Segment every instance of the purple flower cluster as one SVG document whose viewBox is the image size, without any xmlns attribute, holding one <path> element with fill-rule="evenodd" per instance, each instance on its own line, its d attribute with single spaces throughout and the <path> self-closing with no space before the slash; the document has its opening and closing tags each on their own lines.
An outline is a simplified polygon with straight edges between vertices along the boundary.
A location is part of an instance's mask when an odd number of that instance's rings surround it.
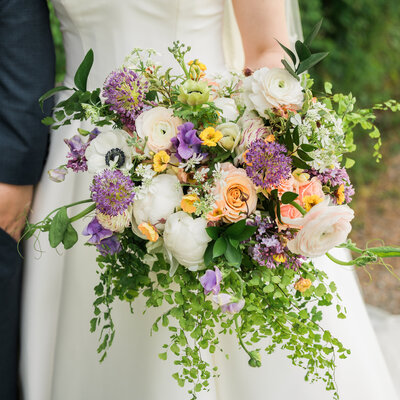
<svg viewBox="0 0 400 400">
<path fill-rule="evenodd" d="M 275 223 L 271 223 L 266 219 L 262 219 L 258 216 L 252 221 L 247 222 L 250 225 L 257 226 L 258 228 L 255 234 L 251 239 L 257 242 L 257 243 L 249 248 L 249 254 L 252 259 L 260 265 L 274 270 L 278 264 L 284 264 L 286 268 L 291 268 L 296 270 L 300 267 L 303 260 L 306 260 L 303 256 L 292 253 L 286 245 L 287 241 L 294 238 L 293 234 L 288 230 L 279 232 Z"/>
<path fill-rule="evenodd" d="M 349 176 L 345 168 L 335 168 L 333 169 L 328 169 L 321 173 L 314 169 L 309 170 L 308 173 L 312 176 L 316 176 L 321 181 L 322 185 L 326 185 L 337 190 L 342 184 L 344 187 L 345 204 L 350 203 L 355 192 L 354 188 L 351 183 Z M 336 204 L 337 200 L 336 197 L 332 194 L 332 199 Z"/>
<path fill-rule="evenodd" d="M 102 213 L 112 216 L 116 216 L 123 213 L 133 201 L 135 194 L 133 190 L 134 185 L 130 178 L 126 176 L 119 170 L 111 170 L 107 169 L 94 177 L 93 182 L 90 188 L 91 192 L 91 196 L 96 205 L 97 210 Z"/>
<path fill-rule="evenodd" d="M 68 161 L 66 166 L 71 169 L 75 172 L 83 171 L 87 171 L 87 160 L 85 156 L 85 152 L 87 147 L 88 147 L 89 143 L 83 143 L 81 135 L 76 135 L 69 139 L 64 139 L 64 141 L 67 145 L 71 151 L 67 155 Z"/>
<path fill-rule="evenodd" d="M 122 123 L 127 126 L 128 129 L 133 130 L 135 129 L 135 120 L 141 112 L 144 104 L 143 101 L 148 90 L 149 83 L 145 81 L 135 72 L 124 67 L 123 69 L 112 72 L 108 77 L 104 85 L 103 91 L 103 95 L 105 98 L 105 103 L 110 105 L 110 109 L 116 112 L 120 115 Z"/>
<path fill-rule="evenodd" d="M 194 154 L 200 153 L 202 141 L 197 135 L 197 132 L 192 122 L 187 122 L 177 127 L 178 132 L 177 136 L 172 138 L 171 141 L 176 150 L 176 156 L 179 161 L 186 160 L 190 159 Z"/>
<path fill-rule="evenodd" d="M 249 149 L 245 156 L 247 166 L 246 171 L 247 175 L 251 178 L 254 184 L 263 188 L 266 189 L 277 186 L 282 179 L 287 179 L 290 177 L 291 169 L 291 158 L 286 156 L 287 149 L 281 144 L 273 142 L 266 142 L 262 139 L 258 139 L 251 144 Z"/>
</svg>

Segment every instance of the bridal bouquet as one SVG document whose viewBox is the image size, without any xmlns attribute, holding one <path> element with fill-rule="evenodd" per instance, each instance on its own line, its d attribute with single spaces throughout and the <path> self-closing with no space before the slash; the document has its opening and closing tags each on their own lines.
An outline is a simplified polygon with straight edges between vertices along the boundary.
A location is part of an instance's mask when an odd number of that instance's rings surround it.
<svg viewBox="0 0 400 400">
<path fill-rule="evenodd" d="M 65 164 L 48 172 L 51 179 L 60 183 L 70 171 L 91 176 L 87 199 L 57 208 L 42 221 L 28 226 L 26 236 L 31 236 L 37 231 L 48 232 L 51 246 L 71 248 L 79 237 L 72 223 L 85 217 L 87 244 L 98 249 L 99 282 L 97 286 L 91 330 L 100 330 L 99 352 L 104 359 L 115 333 L 111 309 L 116 298 L 133 304 L 139 294 L 147 298 L 146 307 L 163 307 L 152 328 L 155 333 L 161 325 L 170 331 L 170 341 L 158 355 L 162 360 L 173 357 L 177 370 L 173 375 L 179 385 L 190 384 L 189 392 L 195 399 L 197 392 L 208 389 L 209 378 L 219 373 L 202 356 L 203 351 L 221 351 L 221 335 L 235 334 L 252 367 L 261 366 L 261 350 L 271 353 L 277 348 L 285 349 L 291 362 L 304 368 L 308 380 L 322 379 L 337 398 L 333 372 L 336 357 L 345 358 L 349 351 L 323 327 L 321 307 L 335 305 L 340 319 L 346 317 L 334 284 L 313 265 L 312 258 L 325 254 L 339 264 L 364 266 L 370 262 L 382 262 L 382 257 L 400 255 L 400 249 L 388 247 L 361 249 L 347 239 L 355 212 L 348 206 L 355 191 L 345 170 L 354 163 L 346 154 L 354 151 L 353 130 L 358 124 L 377 140 L 375 157 L 379 158 L 379 132 L 373 123 L 375 117 L 371 110 L 353 111 L 355 100 L 351 95 L 332 94 L 332 85 L 326 84 L 324 93 L 317 98 L 312 91 L 312 80 L 304 73 L 327 54 L 312 54 L 309 47 L 318 27 L 305 42 L 297 41 L 295 53 L 283 46 L 288 56 L 283 68 L 210 75 L 199 59 L 186 60 L 190 48 L 176 41 L 170 49 L 179 67 L 166 69 L 155 61 L 155 51 L 135 49 L 120 68 L 110 73 L 102 87 L 88 92 L 87 81 L 94 54 L 90 50 L 75 74 L 75 88 L 57 87 L 43 96 L 41 102 L 60 90 L 71 91 L 72 95 L 57 105 L 53 117 L 43 121 L 55 129 L 74 120 L 90 121 L 94 129 L 77 129 L 76 135 L 64 140 L 68 149 Z M 338 260 L 328 252 L 336 246 L 346 247 L 360 254 L 353 262 Z M 390 101 L 375 108 L 396 110 L 400 105 Z M 71 208 L 85 203 L 89 206 L 75 215 Z"/>
</svg>

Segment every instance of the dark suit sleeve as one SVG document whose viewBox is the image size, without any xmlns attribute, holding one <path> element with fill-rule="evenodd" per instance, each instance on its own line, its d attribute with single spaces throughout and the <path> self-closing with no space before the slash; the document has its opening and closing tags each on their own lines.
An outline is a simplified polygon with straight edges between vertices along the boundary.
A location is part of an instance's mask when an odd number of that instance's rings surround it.
<svg viewBox="0 0 400 400">
<path fill-rule="evenodd" d="M 41 119 L 50 112 L 51 102 L 47 102 L 44 115 L 38 104 L 38 99 L 41 95 L 54 86 L 55 66 L 54 48 L 49 23 L 49 16 L 46 0 L 0 0 L 0 182 L 21 185 L 37 184 L 42 172 L 47 152 L 49 137 L 48 128 L 41 124 Z"/>
</svg>

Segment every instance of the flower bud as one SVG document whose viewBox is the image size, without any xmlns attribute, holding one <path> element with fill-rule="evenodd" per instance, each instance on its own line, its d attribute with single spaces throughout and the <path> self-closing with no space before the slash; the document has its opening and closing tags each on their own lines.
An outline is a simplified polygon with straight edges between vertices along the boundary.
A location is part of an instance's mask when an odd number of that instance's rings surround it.
<svg viewBox="0 0 400 400">
<path fill-rule="evenodd" d="M 65 177 L 68 172 L 67 168 L 63 166 L 62 166 L 55 169 L 48 170 L 49 179 L 55 182 L 59 183 L 64 181 L 65 179 Z"/>
</svg>

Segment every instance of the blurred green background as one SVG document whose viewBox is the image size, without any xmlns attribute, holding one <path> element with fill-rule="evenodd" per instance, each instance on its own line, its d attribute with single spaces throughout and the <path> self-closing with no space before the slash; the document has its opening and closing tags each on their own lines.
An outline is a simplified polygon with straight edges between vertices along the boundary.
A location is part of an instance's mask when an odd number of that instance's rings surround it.
<svg viewBox="0 0 400 400">
<path fill-rule="evenodd" d="M 367 107 L 391 98 L 400 100 L 400 13 L 399 0 L 299 0 L 305 36 L 320 19 L 324 18 L 323 26 L 313 45 L 314 51 L 329 51 L 330 55 L 311 72 L 316 82 L 316 88 L 322 88 L 324 80 L 334 83 L 334 91 L 346 93 L 351 92 L 357 97 L 359 106 Z M 356 135 L 357 151 L 351 155 L 356 161 L 356 165 L 349 171 L 352 181 L 356 188 L 356 194 L 352 206 L 356 211 L 356 219 L 353 224 L 352 239 L 362 246 L 367 244 L 367 240 L 374 238 L 381 238 L 388 244 L 400 244 L 400 225 L 396 210 L 400 205 L 400 116 L 386 112 L 378 115 L 378 125 L 381 130 L 384 144 L 382 150 L 384 157 L 378 165 L 371 156 L 373 143 L 364 131 Z M 384 308 L 394 313 L 400 313 L 400 285 L 381 265 L 370 269 L 373 281 L 365 271 L 358 272 L 367 302 Z M 50 14 L 57 58 L 57 82 L 61 82 L 65 72 L 65 58 L 59 25 L 50 3 Z M 395 260 L 392 265 L 400 275 L 400 263 Z"/>
</svg>

